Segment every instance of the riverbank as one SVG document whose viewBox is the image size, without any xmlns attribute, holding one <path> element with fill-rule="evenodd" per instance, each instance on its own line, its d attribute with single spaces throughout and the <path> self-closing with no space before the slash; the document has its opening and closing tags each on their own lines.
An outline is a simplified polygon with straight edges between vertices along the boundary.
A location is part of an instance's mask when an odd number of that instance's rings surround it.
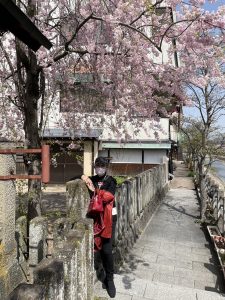
<svg viewBox="0 0 225 300">
<path fill-rule="evenodd" d="M 224 180 L 220 178 L 217 174 L 211 171 L 211 172 L 208 173 L 209 175 L 215 182 L 219 187 L 219 188 L 224 189 L 225 189 L 225 184 Z"/>
<path fill-rule="evenodd" d="M 209 173 L 211 175 L 218 185 L 219 185 L 223 188 L 225 188 L 225 159 L 223 156 L 224 160 L 219 160 L 215 161 L 212 165 L 212 167 Z"/>
</svg>

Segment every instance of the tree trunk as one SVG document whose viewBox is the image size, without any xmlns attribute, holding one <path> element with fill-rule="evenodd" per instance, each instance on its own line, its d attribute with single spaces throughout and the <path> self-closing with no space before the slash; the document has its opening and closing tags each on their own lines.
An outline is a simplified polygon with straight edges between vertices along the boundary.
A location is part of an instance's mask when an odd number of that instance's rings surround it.
<svg viewBox="0 0 225 300">
<path fill-rule="evenodd" d="M 201 162 L 199 164 L 199 181 L 200 197 L 201 197 L 200 201 L 200 212 L 201 222 L 203 222 L 203 224 L 206 220 L 206 203 L 207 197 L 205 189 L 205 183 L 204 166 L 204 160 L 202 161 L 201 159 Z"/>
<path fill-rule="evenodd" d="M 37 216 L 41 216 L 41 203 L 40 205 L 41 197 L 41 182 L 37 180 L 29 180 L 28 183 L 28 219 L 30 220 Z M 40 143 L 40 139 L 38 134 L 37 111 L 28 109 L 25 115 L 26 136 L 27 144 L 28 148 L 40 148 L 41 144 Z M 28 156 L 29 162 L 27 166 L 29 176 L 30 175 L 36 175 L 41 173 L 41 162 L 39 154 L 33 154 Z M 33 101 L 30 99 L 31 103 Z"/>
<path fill-rule="evenodd" d="M 40 96 L 39 89 L 39 79 L 40 73 L 37 68 L 36 59 L 35 55 L 32 53 L 30 57 L 31 59 L 31 66 L 30 70 L 27 70 L 26 87 L 25 97 L 24 102 L 24 127 L 26 144 L 28 148 L 40 148 L 41 146 L 40 138 L 39 134 L 38 117 L 38 100 Z M 41 182 L 37 180 L 29 180 L 28 185 L 28 219 L 30 220 L 37 216 L 41 216 Z M 28 175 L 36 175 L 41 173 L 41 160 L 39 154 L 33 154 L 28 156 L 29 163 L 27 165 Z"/>
</svg>

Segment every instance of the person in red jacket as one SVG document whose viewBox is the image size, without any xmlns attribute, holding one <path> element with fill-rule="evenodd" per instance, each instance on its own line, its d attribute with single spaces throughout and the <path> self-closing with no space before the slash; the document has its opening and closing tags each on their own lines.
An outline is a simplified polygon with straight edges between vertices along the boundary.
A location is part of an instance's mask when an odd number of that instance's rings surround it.
<svg viewBox="0 0 225 300">
<path fill-rule="evenodd" d="M 99 250 L 105 274 L 104 284 L 110 297 L 114 298 L 116 294 L 116 290 L 113 279 L 114 271 L 114 263 L 113 259 L 112 246 L 114 238 L 115 233 L 115 229 L 117 218 L 116 206 L 115 204 L 114 197 L 116 189 L 116 180 L 111 176 L 107 175 L 108 164 L 108 160 L 103 157 L 96 158 L 94 166 L 96 174 L 95 176 L 88 177 L 84 175 L 81 177 L 86 183 L 91 192 L 91 197 L 95 191 L 102 200 L 103 202 L 104 211 L 102 212 L 103 224 L 98 224 L 98 215 L 94 220 L 94 226 L 102 226 L 102 229 L 100 229 L 100 233 L 95 236 L 95 249 Z M 95 233 L 95 227 L 94 230 Z"/>
</svg>

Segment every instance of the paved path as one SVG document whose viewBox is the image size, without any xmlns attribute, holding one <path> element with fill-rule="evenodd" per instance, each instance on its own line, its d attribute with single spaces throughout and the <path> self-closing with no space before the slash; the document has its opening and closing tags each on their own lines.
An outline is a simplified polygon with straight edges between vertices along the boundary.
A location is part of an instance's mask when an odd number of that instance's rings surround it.
<svg viewBox="0 0 225 300">
<path fill-rule="evenodd" d="M 56 184 L 52 185 L 48 184 L 50 185 L 46 185 L 45 189 L 43 189 L 42 194 L 42 202 L 41 200 L 42 206 L 42 213 L 45 214 L 57 213 L 58 212 L 65 213 L 66 209 L 66 185 L 64 184 Z"/>
<path fill-rule="evenodd" d="M 192 180 L 192 178 L 187 177 L 188 171 L 185 166 L 178 162 L 175 177 L 171 183 L 170 190 L 165 199 L 155 214 L 150 221 L 144 232 L 129 255 L 127 261 L 123 266 L 118 274 L 115 275 L 115 282 L 117 289 L 117 295 L 115 299 L 122 300 L 145 300 L 149 299 L 154 300 L 209 300 L 224 299 L 220 293 L 224 291 L 225 282 L 223 280 L 222 273 L 218 267 L 219 263 L 212 248 L 208 237 L 200 227 L 198 223 L 195 222 L 199 215 L 199 208 Z M 95 285 L 95 294 L 101 297 L 107 297 L 107 293 L 102 289 L 100 281 Z"/>
</svg>

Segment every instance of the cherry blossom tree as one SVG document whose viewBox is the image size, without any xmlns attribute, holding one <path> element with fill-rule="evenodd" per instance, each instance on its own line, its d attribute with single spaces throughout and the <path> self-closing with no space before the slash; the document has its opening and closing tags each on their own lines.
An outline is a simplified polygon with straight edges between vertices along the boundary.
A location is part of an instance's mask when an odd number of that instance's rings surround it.
<svg viewBox="0 0 225 300">
<path fill-rule="evenodd" d="M 189 63 L 186 57 L 182 62 L 182 67 L 178 68 L 178 63 L 177 53 L 184 53 L 190 46 L 197 51 L 201 52 L 211 43 L 222 41 L 224 24 L 224 7 L 216 12 L 205 12 L 202 7 L 205 1 L 191 1 L 185 2 L 178 0 L 135 0 L 131 1 L 121 0 L 95 0 L 91 1 L 77 0 L 47 0 L 43 1 L 29 0 L 18 0 L 18 4 L 54 45 L 50 52 L 42 49 L 35 53 L 24 45 L 18 40 L 8 35 L 3 36 L 0 43 L 1 61 L 0 73 L 2 85 L 2 108 L 8 100 L 10 109 L 3 116 L 2 128 L 4 133 L 9 132 L 10 125 L 14 130 L 10 131 L 13 135 L 17 134 L 21 138 L 20 123 L 24 133 L 25 147 L 35 148 L 40 146 L 41 134 L 45 125 L 48 120 L 50 108 L 62 101 L 64 114 L 59 126 L 73 126 L 78 129 L 81 123 L 86 127 L 89 122 L 88 116 L 85 124 L 84 113 L 104 113 L 105 118 L 101 117 L 95 122 L 106 122 L 112 113 L 117 116 L 117 125 L 111 130 L 117 130 L 125 119 L 135 120 L 134 116 L 142 116 L 157 120 L 160 113 L 167 113 L 165 108 L 170 101 L 184 103 L 186 98 L 183 88 L 184 76 L 195 72 L 193 66 L 196 61 Z M 39 199 L 32 194 L 30 217 L 40 214 Z M 40 169 L 40 161 L 34 156 L 29 167 L 29 173 L 36 174 Z M 33 192 L 38 190 L 38 183 L 31 181 L 29 189 Z M 201 30 L 207 32 L 211 30 L 211 36 L 202 37 L 197 33 Z M 177 10 L 177 17 L 173 14 Z M 12 126 L 16 123 L 17 128 Z"/>
<path fill-rule="evenodd" d="M 182 131 L 184 133 L 186 142 L 188 142 L 188 147 L 192 157 L 196 161 L 197 183 L 200 190 L 201 200 L 201 221 L 205 223 L 206 217 L 206 210 L 205 177 L 214 158 L 221 155 L 221 147 L 218 147 L 212 142 L 218 131 L 217 121 L 225 114 L 225 96 L 224 41 L 224 18 L 220 18 L 225 11 L 225 7 L 221 7 L 213 17 L 209 13 L 205 12 L 203 19 L 196 22 L 192 29 L 182 35 L 177 41 L 179 45 L 179 51 L 183 65 L 182 69 L 182 80 L 186 88 L 187 95 L 195 108 L 195 116 L 184 119 Z"/>
</svg>

